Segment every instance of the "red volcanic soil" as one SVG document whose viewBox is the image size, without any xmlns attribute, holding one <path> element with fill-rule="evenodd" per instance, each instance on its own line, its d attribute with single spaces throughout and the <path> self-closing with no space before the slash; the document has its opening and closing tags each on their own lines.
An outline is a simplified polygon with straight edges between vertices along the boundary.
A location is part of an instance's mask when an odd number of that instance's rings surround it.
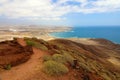
<svg viewBox="0 0 120 80">
<path fill-rule="evenodd" d="M 20 38 L 18 41 L 14 40 L 12 41 L 8 41 L 0 42 L 0 65 L 3 69 L 6 65 L 11 64 L 9 65 L 14 66 L 22 63 L 28 60 L 33 52 L 32 53 L 32 48 L 28 46 L 23 46 L 20 44 L 18 43 L 20 42 L 23 40 L 20 41 Z"/>
<path fill-rule="evenodd" d="M 107 71 L 106 65 L 111 65 L 113 63 L 111 63 L 106 59 L 112 56 L 116 58 L 116 57 L 118 50 L 119 47 L 117 47 L 117 52 L 115 48 L 114 52 L 114 56 L 112 52 L 108 55 L 107 53 L 104 53 L 105 51 L 108 52 L 112 51 L 111 50 L 111 48 L 103 45 L 102 46 L 98 45 L 87 45 L 79 43 L 74 42 L 69 40 L 59 39 L 54 40 L 46 42 L 41 40 L 36 40 L 37 42 L 42 44 L 46 46 L 49 49 L 47 50 L 43 50 L 39 48 L 36 48 L 31 46 L 27 46 L 27 45 L 24 39 L 20 38 L 17 38 L 17 39 L 9 41 L 0 42 L 0 68 L 3 68 L 7 67 L 5 66 L 9 64 L 13 67 L 9 70 L 4 70 L 0 72 L 0 79 L 5 80 L 104 80 L 102 76 L 100 76 L 101 71 L 104 70 L 106 71 L 104 73 L 106 78 L 107 75 L 105 75 L 109 73 L 106 72 L 112 73 L 108 70 L 112 70 L 110 66 Z M 62 76 L 49 76 L 42 72 L 41 69 L 43 65 L 43 58 L 41 58 L 45 55 L 51 55 L 51 56 L 57 53 L 60 54 L 64 53 L 61 51 L 65 51 L 68 54 L 72 55 L 76 59 L 78 59 L 79 63 L 80 63 L 77 69 L 73 69 L 73 68 L 71 65 L 67 65 L 68 69 L 69 67 L 69 72 L 66 74 Z M 112 78 L 108 80 L 118 80 L 115 78 L 112 79 Z M 109 75 L 113 75 L 114 74 L 109 74 L 108 76 L 109 78 Z M 102 54 L 99 52 L 103 52 Z M 86 78 L 89 77 L 89 79 Z M 114 73 L 114 68 L 113 71 Z M 98 72 L 95 72 L 96 71 Z"/>
<path fill-rule="evenodd" d="M 1 73 L 1 78 L 4 80 L 31 80 L 29 78 L 35 74 L 36 73 L 36 69 L 35 71 L 37 65 L 41 64 L 43 62 L 39 59 L 45 54 L 47 54 L 45 52 L 35 48 L 33 48 L 33 51 L 34 53 L 31 57 L 27 62 L 17 66 L 13 67 L 11 70 L 7 71 Z M 32 80 L 34 80 L 33 78 Z"/>
<path fill-rule="evenodd" d="M 28 78 L 34 74 L 36 65 L 41 64 L 39 63 L 43 61 L 40 61 L 40 58 L 47 53 L 43 52 L 45 51 L 42 51 L 39 49 L 27 47 L 25 42 L 24 39 L 19 39 L 21 38 L 17 39 L 17 43 L 16 41 L 14 42 L 12 41 L 2 42 L 0 45 L 1 48 L 6 49 L 6 48 L 13 52 L 9 52 L 5 50 L 3 50 L 7 52 L 5 53 L 0 55 L 1 66 L 6 65 L 6 63 L 9 64 L 16 65 L 22 63 L 24 64 L 22 64 L 14 67 L 10 70 L 8 71 L 4 71 L 0 73 L 2 74 L 0 76 L 2 80 L 27 80 L 25 79 L 30 80 L 26 78 Z M 11 46 L 10 44 L 15 44 Z M 26 63 L 23 63 L 24 60 L 24 62 L 27 61 Z M 35 53 L 32 55 L 30 54 Z M 3 46 L 5 47 L 2 47 Z"/>
</svg>

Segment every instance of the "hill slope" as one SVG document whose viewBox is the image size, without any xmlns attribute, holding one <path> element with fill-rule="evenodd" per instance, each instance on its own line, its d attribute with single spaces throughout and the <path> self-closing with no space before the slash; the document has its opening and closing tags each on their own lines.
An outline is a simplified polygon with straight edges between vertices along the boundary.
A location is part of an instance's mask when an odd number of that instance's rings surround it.
<svg viewBox="0 0 120 80">
<path fill-rule="evenodd" d="M 43 40 L 34 38 L 27 38 L 23 39 L 19 39 L 10 41 L 5 41 L 0 43 L 1 52 L 0 53 L 0 57 L 1 63 L 0 61 L 1 68 L 4 68 L 6 64 L 11 64 L 12 66 L 11 70 L 3 70 L 0 72 L 1 76 L 0 77 L 4 80 L 50 80 L 96 80 L 119 80 L 120 78 L 120 45 L 116 44 L 104 39 L 58 39 L 47 41 L 47 42 Z M 43 68 L 46 62 L 52 61 L 51 60 L 65 66 L 67 69 L 68 67 L 68 72 L 65 73 L 60 76 L 56 75 L 55 76 L 51 76 L 48 74 L 44 73 Z M 19 56 L 19 61 L 17 57 L 11 59 L 6 62 L 5 58 L 6 59 L 10 59 L 7 57 L 13 56 L 17 56 L 18 54 L 21 55 L 25 54 L 24 55 L 23 57 Z M 47 57 L 47 58 L 44 57 L 48 56 Z M 15 64 L 18 63 L 20 64 Z M 56 70 L 58 69 L 57 67 Z M 57 59 L 56 57 L 57 55 Z M 62 59 L 61 57 L 62 55 Z"/>
</svg>

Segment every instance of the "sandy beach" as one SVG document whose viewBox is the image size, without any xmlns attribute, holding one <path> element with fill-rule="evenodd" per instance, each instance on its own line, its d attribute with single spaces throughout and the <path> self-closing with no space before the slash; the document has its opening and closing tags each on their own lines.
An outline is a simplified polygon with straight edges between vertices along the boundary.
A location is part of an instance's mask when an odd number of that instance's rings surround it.
<svg viewBox="0 0 120 80">
<path fill-rule="evenodd" d="M 52 27 L 44 28 L 39 27 L 35 28 L 34 27 L 30 28 L 29 27 L 27 28 L 6 28 L 8 29 L 1 28 L 0 31 L 0 41 L 9 40 L 11 40 L 15 37 L 23 38 L 24 37 L 35 37 L 46 40 L 50 40 L 56 38 L 52 36 L 51 37 L 50 33 L 55 32 L 62 32 L 67 31 L 72 29 L 69 27 L 56 27 L 52 28 L 54 27 L 50 28 Z"/>
</svg>

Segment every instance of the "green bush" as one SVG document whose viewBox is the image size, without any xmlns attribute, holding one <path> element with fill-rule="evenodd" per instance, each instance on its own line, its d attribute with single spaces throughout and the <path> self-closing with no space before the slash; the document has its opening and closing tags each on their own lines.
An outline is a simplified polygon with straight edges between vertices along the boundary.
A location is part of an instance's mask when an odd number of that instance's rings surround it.
<svg viewBox="0 0 120 80">
<path fill-rule="evenodd" d="M 55 61 L 50 60 L 45 62 L 44 63 L 43 71 L 49 75 L 53 76 L 57 76 L 62 75 L 68 72 L 69 71 L 67 67 L 61 63 L 59 63 Z"/>
<path fill-rule="evenodd" d="M 75 59 L 68 53 L 63 53 L 63 57 L 64 56 L 66 61 L 72 65 L 74 64 L 73 60 Z"/>
<path fill-rule="evenodd" d="M 43 58 L 44 61 L 52 60 L 52 56 L 48 55 L 44 55 Z"/>
<path fill-rule="evenodd" d="M 5 67 L 6 70 L 10 70 L 11 68 L 11 64 L 7 64 Z"/>
<path fill-rule="evenodd" d="M 45 45 L 38 43 L 37 42 L 34 46 L 34 47 L 44 50 L 48 50 L 48 49 Z"/>
<path fill-rule="evenodd" d="M 27 45 L 31 46 L 44 50 L 48 50 L 48 48 L 44 45 L 39 43 L 32 40 L 27 39 L 26 42 Z"/>
<path fill-rule="evenodd" d="M 26 44 L 29 46 L 35 46 L 35 42 L 34 42 L 30 40 L 26 40 Z"/>
<path fill-rule="evenodd" d="M 17 38 L 18 37 L 13 37 L 13 41 L 14 39 L 16 42 Z"/>
<path fill-rule="evenodd" d="M 60 63 L 64 63 L 65 65 L 66 61 L 66 60 L 64 56 L 60 54 L 54 54 L 52 57 L 53 60 Z"/>
<path fill-rule="evenodd" d="M 66 64 L 67 62 L 72 65 L 73 65 L 74 58 L 69 54 L 68 53 L 65 53 L 61 54 L 54 54 L 53 56 L 47 55 L 43 56 L 43 60 L 46 61 L 51 60 L 61 63 Z"/>
</svg>

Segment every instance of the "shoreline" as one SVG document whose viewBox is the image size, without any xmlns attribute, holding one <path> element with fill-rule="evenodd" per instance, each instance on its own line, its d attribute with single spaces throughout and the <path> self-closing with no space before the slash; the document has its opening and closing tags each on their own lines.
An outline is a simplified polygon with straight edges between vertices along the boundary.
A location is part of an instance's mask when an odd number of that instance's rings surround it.
<svg viewBox="0 0 120 80">
<path fill-rule="evenodd" d="M 30 29 L 28 28 L 25 32 L 25 30 L 23 31 L 17 31 L 19 32 L 15 31 L 9 31 L 9 29 L 6 31 L 2 31 L 1 29 L 0 36 L 0 43 L 2 41 L 9 40 L 13 40 L 14 37 L 22 38 L 27 37 L 31 37 L 29 38 L 35 37 L 39 39 L 42 39 L 46 41 L 54 39 L 58 38 L 57 39 L 61 38 L 75 41 L 77 42 L 78 41 L 82 41 L 84 44 L 87 40 L 88 43 L 90 39 L 97 39 L 95 38 L 86 38 L 72 37 L 67 38 L 54 36 L 55 35 L 51 35 L 51 33 L 63 32 L 67 32 L 72 31 L 73 28 L 71 27 L 64 27 L 66 28 L 62 27 L 63 28 L 59 27 L 54 27 L 56 28 L 34 28 Z M 120 45 L 120 43 L 117 43 L 113 41 L 109 40 L 110 41 L 116 44 Z M 108 40 L 107 38 L 106 40 Z M 29 32 L 28 30 L 29 29 Z"/>
<path fill-rule="evenodd" d="M 26 28 L 22 31 L 21 32 L 19 28 L 19 31 L 17 28 L 15 31 L 14 27 L 12 32 L 11 29 L 8 28 L 8 29 L 4 31 L 4 30 L 5 29 L 1 30 L 0 35 L 0 41 L 11 40 L 13 40 L 14 37 L 22 38 L 25 37 L 31 37 L 29 38 L 34 37 L 40 38 L 47 41 L 48 40 L 54 39 L 57 38 L 57 37 L 50 35 L 51 33 L 58 32 L 64 32 L 68 31 L 72 29 L 71 27 L 55 27 L 51 28 L 27 28 L 26 30 Z"/>
</svg>

